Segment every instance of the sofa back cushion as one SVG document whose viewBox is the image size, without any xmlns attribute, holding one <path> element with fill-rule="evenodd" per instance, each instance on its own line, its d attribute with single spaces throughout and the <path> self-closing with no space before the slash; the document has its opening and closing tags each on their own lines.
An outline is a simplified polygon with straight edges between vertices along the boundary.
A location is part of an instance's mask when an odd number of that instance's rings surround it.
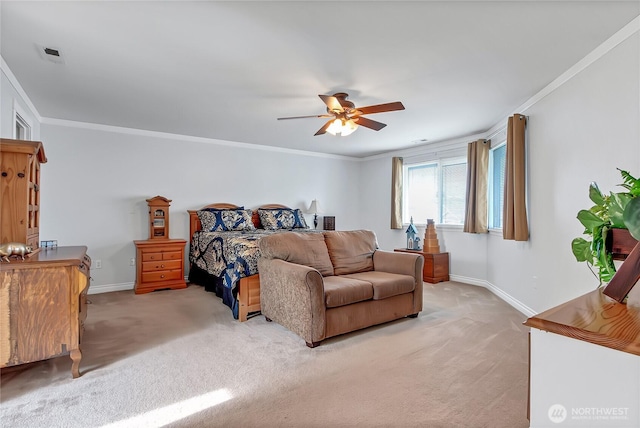
<svg viewBox="0 0 640 428">
<path fill-rule="evenodd" d="M 370 271 L 374 269 L 373 262 L 373 254 L 377 247 L 377 240 L 374 232 L 367 230 L 358 230 L 354 231 L 330 231 L 324 232 L 324 236 L 330 259 L 333 265 L 334 275 L 339 275 Z"/>
<path fill-rule="evenodd" d="M 330 276 L 334 274 L 333 268 L 325 242 L 323 233 L 314 233 L 284 232 L 263 237 L 260 239 L 259 246 L 262 257 L 273 259 L 279 259 L 294 263 L 311 267 L 318 270 L 322 276 Z"/>
</svg>

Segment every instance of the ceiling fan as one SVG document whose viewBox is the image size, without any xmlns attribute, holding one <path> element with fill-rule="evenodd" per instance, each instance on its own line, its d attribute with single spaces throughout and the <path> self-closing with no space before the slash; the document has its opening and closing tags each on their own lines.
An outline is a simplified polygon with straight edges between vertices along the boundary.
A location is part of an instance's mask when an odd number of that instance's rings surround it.
<svg viewBox="0 0 640 428">
<path fill-rule="evenodd" d="M 353 102 L 346 100 L 348 93 L 339 92 L 332 95 L 318 95 L 326 105 L 327 114 L 278 118 L 278 120 L 283 120 L 305 118 L 331 118 L 328 122 L 314 134 L 315 136 L 324 134 L 328 132 L 333 135 L 345 136 L 350 134 L 358 128 L 358 126 L 363 126 L 378 131 L 385 127 L 386 124 L 372 120 L 362 116 L 368 114 L 387 112 L 391 111 L 404 110 L 404 105 L 400 102 L 395 102 L 356 108 Z"/>
</svg>

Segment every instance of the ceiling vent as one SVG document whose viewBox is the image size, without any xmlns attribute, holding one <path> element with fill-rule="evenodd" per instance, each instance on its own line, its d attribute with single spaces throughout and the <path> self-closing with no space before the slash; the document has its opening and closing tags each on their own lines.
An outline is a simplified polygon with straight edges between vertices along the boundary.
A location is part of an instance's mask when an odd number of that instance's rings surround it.
<svg viewBox="0 0 640 428">
<path fill-rule="evenodd" d="M 41 57 L 44 60 L 59 64 L 63 64 L 65 63 L 63 55 L 60 49 L 52 47 L 48 47 L 37 45 L 38 50 Z"/>
</svg>

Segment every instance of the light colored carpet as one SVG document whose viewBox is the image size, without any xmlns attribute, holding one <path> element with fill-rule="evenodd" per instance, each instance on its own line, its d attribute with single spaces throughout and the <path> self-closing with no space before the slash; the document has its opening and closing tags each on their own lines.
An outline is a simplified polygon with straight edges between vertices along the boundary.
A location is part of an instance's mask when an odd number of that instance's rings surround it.
<svg viewBox="0 0 640 428">
<path fill-rule="evenodd" d="M 4 427 L 298 427 L 527 427 L 528 349 L 527 329 L 521 323 L 527 318 L 483 288 L 453 282 L 424 285 L 424 310 L 417 319 L 405 319 L 326 340 L 316 349 L 307 348 L 302 339 L 275 323 L 267 323 L 261 315 L 242 323 L 233 320 L 229 309 L 199 286 L 140 295 L 128 291 L 91 295 L 79 379 L 71 379 L 69 358 L 65 357 L 2 370 L 0 393 L 0 424 Z"/>
</svg>

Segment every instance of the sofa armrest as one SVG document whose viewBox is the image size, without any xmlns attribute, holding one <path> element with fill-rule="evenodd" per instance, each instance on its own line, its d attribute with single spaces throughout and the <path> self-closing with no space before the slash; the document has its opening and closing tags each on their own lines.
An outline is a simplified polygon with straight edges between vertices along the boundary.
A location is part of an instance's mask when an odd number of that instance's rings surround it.
<svg viewBox="0 0 640 428">
<path fill-rule="evenodd" d="M 424 257 L 420 254 L 413 253 L 395 252 L 380 250 L 376 250 L 373 255 L 374 270 L 392 273 L 403 274 L 412 276 L 415 280 L 414 299 L 414 313 L 417 314 L 422 310 L 423 304 L 423 275 Z"/>
<path fill-rule="evenodd" d="M 260 276 L 260 297 L 262 314 L 274 321 L 286 327 L 303 338 L 307 343 L 320 342 L 325 338 L 325 310 L 324 287 L 322 276 L 316 269 L 278 259 L 259 258 L 258 269 Z"/>
<path fill-rule="evenodd" d="M 403 274 L 412 276 L 421 280 L 424 260 L 421 254 L 394 252 L 382 250 L 376 250 L 373 255 L 374 270 L 392 273 Z"/>
</svg>

